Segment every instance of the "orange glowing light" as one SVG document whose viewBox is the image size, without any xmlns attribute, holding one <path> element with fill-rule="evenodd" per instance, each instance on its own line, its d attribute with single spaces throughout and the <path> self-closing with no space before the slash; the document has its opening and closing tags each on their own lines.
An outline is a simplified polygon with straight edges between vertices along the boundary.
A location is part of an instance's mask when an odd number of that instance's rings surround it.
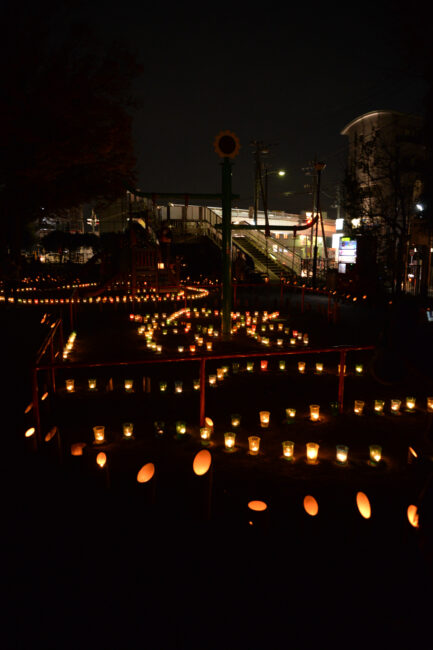
<svg viewBox="0 0 433 650">
<path fill-rule="evenodd" d="M 315 516 L 318 514 L 319 508 L 317 500 L 312 496 L 307 494 L 304 498 L 303 503 L 305 512 L 311 516 Z"/>
<path fill-rule="evenodd" d="M 44 439 L 46 443 L 53 439 L 57 432 L 57 427 L 54 426 L 46 435 Z"/>
<path fill-rule="evenodd" d="M 363 518 L 368 519 L 371 517 L 371 506 L 368 498 L 364 492 L 358 492 L 356 496 L 356 501 L 358 509 L 360 513 Z"/>
<path fill-rule="evenodd" d="M 149 462 L 144 465 L 139 471 L 137 475 L 137 482 L 140 483 L 146 483 L 152 479 L 155 473 L 155 467 L 153 463 Z"/>
<path fill-rule="evenodd" d="M 196 475 L 201 476 L 207 473 L 211 465 L 212 459 L 211 453 L 207 450 L 201 450 L 195 455 L 193 463 L 193 470 Z"/>
<path fill-rule="evenodd" d="M 35 434 L 35 429 L 34 427 L 30 427 L 25 433 L 25 437 L 28 438 Z"/>
<path fill-rule="evenodd" d="M 267 504 L 263 501 L 257 500 L 253 500 L 248 503 L 248 508 L 256 512 L 261 512 L 266 510 L 267 508 Z"/>
<path fill-rule="evenodd" d="M 419 516 L 418 509 L 416 505 L 409 505 L 408 509 L 407 510 L 407 516 L 408 520 L 412 527 L 419 528 Z"/>
<path fill-rule="evenodd" d="M 72 456 L 82 456 L 84 447 L 86 447 L 86 443 L 82 442 L 78 442 L 80 443 L 74 443 L 71 445 L 70 452 Z"/>
<path fill-rule="evenodd" d="M 26 408 L 24 412 L 26 414 L 30 412 L 31 411 L 33 407 L 33 403 L 30 403 Z"/>
<path fill-rule="evenodd" d="M 101 452 L 97 454 L 96 461 L 99 467 L 102 468 L 106 465 L 107 459 L 107 457 L 105 453 L 103 452 Z"/>
<path fill-rule="evenodd" d="M 46 392 L 42 395 L 41 400 L 42 401 L 44 401 L 48 396 L 48 392 Z"/>
</svg>

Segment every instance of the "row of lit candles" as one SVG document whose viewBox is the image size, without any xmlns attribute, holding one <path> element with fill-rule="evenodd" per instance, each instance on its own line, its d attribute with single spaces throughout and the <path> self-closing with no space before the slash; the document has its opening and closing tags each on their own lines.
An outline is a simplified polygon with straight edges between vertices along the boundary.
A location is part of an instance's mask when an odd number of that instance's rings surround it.
<svg viewBox="0 0 433 650">
<path fill-rule="evenodd" d="M 320 444 L 313 442 L 308 442 L 306 445 L 306 460 L 308 464 L 318 464 L 319 449 Z M 203 445 L 207 447 L 210 443 L 213 432 L 213 424 L 211 420 L 207 418 L 208 424 L 200 428 L 200 438 Z M 341 465 L 346 465 L 348 462 L 349 447 L 345 445 L 336 445 L 336 462 Z M 255 456 L 259 455 L 260 451 L 261 436 L 248 436 L 248 453 Z M 375 466 L 381 461 L 382 455 L 382 448 L 378 445 L 369 445 L 369 462 Z M 282 454 L 284 459 L 292 461 L 295 459 L 294 453 L 295 445 L 294 441 L 282 441 Z M 224 435 L 224 447 L 226 451 L 235 451 L 236 447 L 236 432 L 226 432 Z M 102 444 L 106 442 L 105 433 L 105 426 L 100 425 L 93 427 L 94 438 L 95 444 Z M 133 433 L 134 429 L 133 423 L 123 423 L 123 438 L 129 440 L 134 439 Z M 187 431 L 187 427 L 185 421 L 176 421 L 176 435 L 179 439 L 186 435 Z M 157 435 L 163 435 L 165 431 L 165 423 L 156 421 L 155 424 L 155 431 Z"/>
<path fill-rule="evenodd" d="M 67 358 L 69 354 L 72 350 L 74 346 L 76 338 L 76 333 L 74 330 L 69 336 L 67 342 L 64 347 L 63 352 L 63 359 L 67 359 Z M 71 381 L 73 382 L 74 380 L 66 380 L 66 389 L 70 392 L 74 390 L 74 383 L 70 384 Z"/>
</svg>

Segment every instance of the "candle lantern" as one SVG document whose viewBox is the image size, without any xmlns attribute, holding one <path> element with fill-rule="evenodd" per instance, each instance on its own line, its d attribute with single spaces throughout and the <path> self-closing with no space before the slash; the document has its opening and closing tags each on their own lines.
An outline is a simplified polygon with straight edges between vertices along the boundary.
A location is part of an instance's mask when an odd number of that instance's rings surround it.
<svg viewBox="0 0 433 650">
<path fill-rule="evenodd" d="M 433 397 L 427 397 L 427 410 L 429 411 L 433 411 Z"/>
<path fill-rule="evenodd" d="M 318 460 L 318 457 L 319 445 L 320 444 L 311 442 L 306 444 L 306 449 L 307 463 L 310 464 L 317 464 Z"/>
<path fill-rule="evenodd" d="M 97 384 L 96 379 L 88 379 L 88 386 L 89 390 L 96 390 L 96 386 Z"/>
<path fill-rule="evenodd" d="M 284 324 L 282 323 L 278 323 L 278 331 L 283 331 Z"/>
<path fill-rule="evenodd" d="M 177 380 L 176 382 L 175 380 L 175 393 L 177 394 L 182 393 L 183 389 L 183 383 L 181 380 Z"/>
<path fill-rule="evenodd" d="M 375 466 L 381 461 L 382 454 L 382 450 L 381 446 L 377 445 L 370 445 L 369 448 L 369 464 Z"/>
<path fill-rule="evenodd" d="M 95 426 L 94 428 L 93 426 L 94 438 L 94 443 L 97 444 L 101 444 L 105 442 L 105 426 Z"/>
<path fill-rule="evenodd" d="M 161 381 L 160 380 L 159 385 L 160 392 L 166 392 L 167 388 L 167 382 L 165 381 Z"/>
<path fill-rule="evenodd" d="M 67 379 L 66 382 L 66 390 L 69 392 L 74 392 L 75 388 L 74 387 L 74 379 Z"/>
<path fill-rule="evenodd" d="M 206 350 L 208 351 L 212 351 L 212 341 L 207 341 L 206 344 Z"/>
<path fill-rule="evenodd" d="M 217 378 L 220 382 L 221 381 L 224 379 L 224 373 L 223 368 L 218 368 L 217 371 Z"/>
<path fill-rule="evenodd" d="M 290 345 L 294 346 L 295 344 L 296 346 L 296 338 L 290 338 Z"/>
<path fill-rule="evenodd" d="M 178 351 L 179 353 L 183 353 L 184 351 L 184 346 L 178 346 Z"/>
<path fill-rule="evenodd" d="M 217 382 L 217 376 L 215 375 L 209 375 L 208 378 L 209 385 L 215 387 Z"/>
<path fill-rule="evenodd" d="M 241 416 L 238 414 L 232 414 L 231 417 L 231 426 L 234 428 L 238 428 L 240 425 L 241 420 Z"/>
<path fill-rule="evenodd" d="M 391 412 L 396 415 L 397 414 L 401 413 L 400 412 L 401 401 L 397 399 L 392 399 L 391 402 Z"/>
<path fill-rule="evenodd" d="M 354 407 L 354 413 L 358 415 L 362 415 L 363 413 L 364 405 L 365 405 L 364 401 L 359 400 L 355 400 Z"/>
<path fill-rule="evenodd" d="M 124 387 L 126 392 L 132 392 L 133 388 L 133 380 L 129 379 L 125 379 L 124 383 Z"/>
<path fill-rule="evenodd" d="M 298 341 L 302 341 L 303 339 L 303 333 L 299 332 L 298 331 L 297 337 Z"/>
<path fill-rule="evenodd" d="M 211 428 L 207 426 L 205 426 L 200 428 L 200 436 L 202 445 L 207 446 L 210 444 L 210 440 L 212 432 Z"/>
<path fill-rule="evenodd" d="M 279 370 L 281 371 L 285 371 L 286 367 L 286 363 L 285 360 L 280 360 L 279 363 Z"/>
<path fill-rule="evenodd" d="M 375 413 L 379 415 L 383 415 L 384 405 L 385 404 L 383 400 L 375 400 L 374 405 L 374 409 Z"/>
<path fill-rule="evenodd" d="M 123 426 L 123 438 L 128 439 L 133 439 L 133 423 L 124 423 Z"/>
<path fill-rule="evenodd" d="M 336 460 L 339 465 L 347 465 L 349 447 L 345 445 L 337 445 L 336 448 Z"/>
<path fill-rule="evenodd" d="M 292 441 L 283 441 L 282 443 L 283 457 L 288 460 L 293 461 L 294 459 L 294 442 Z"/>
<path fill-rule="evenodd" d="M 196 351 L 196 346 L 194 345 L 190 345 L 189 348 L 190 353 L 194 354 Z"/>
<path fill-rule="evenodd" d="M 259 415 L 260 417 L 260 424 L 262 428 L 266 428 L 269 426 L 270 418 L 270 412 L 268 411 L 260 411 Z"/>
<path fill-rule="evenodd" d="M 252 372 L 254 369 L 254 362 L 252 361 L 248 361 L 246 366 L 246 370 L 249 372 Z"/>
<path fill-rule="evenodd" d="M 176 431 L 177 437 L 181 437 L 185 435 L 186 433 L 186 423 L 183 421 L 176 421 Z"/>
<path fill-rule="evenodd" d="M 228 451 L 233 451 L 235 447 L 236 435 L 235 433 L 231 432 L 227 432 L 224 434 L 224 438 L 225 450 Z"/>
<path fill-rule="evenodd" d="M 319 362 L 318 361 L 315 365 L 315 368 L 316 374 L 322 374 L 323 370 L 323 363 Z"/>
<path fill-rule="evenodd" d="M 308 334 L 304 334 L 303 339 L 303 341 L 304 345 L 308 345 L 309 343 L 309 338 Z"/>
<path fill-rule="evenodd" d="M 261 440 L 259 436 L 250 436 L 248 437 L 249 449 L 249 454 L 252 455 L 257 455 L 259 454 L 260 444 L 260 440 Z"/>
<path fill-rule="evenodd" d="M 320 405 L 311 405 L 309 406 L 310 412 L 310 420 L 315 422 L 319 421 L 320 409 Z"/>
<path fill-rule="evenodd" d="M 298 371 L 300 374 L 304 374 L 305 373 L 306 363 L 303 361 L 299 361 L 298 364 Z"/>
<path fill-rule="evenodd" d="M 288 423 L 293 422 L 295 418 L 296 414 L 296 409 L 289 407 L 291 408 L 286 408 L 285 413 L 286 411 L 286 418 Z"/>
<path fill-rule="evenodd" d="M 260 365 L 262 371 L 266 371 L 268 366 L 268 361 L 266 360 L 261 360 Z"/>
<path fill-rule="evenodd" d="M 363 372 L 363 365 L 361 364 L 356 364 L 355 369 L 356 374 L 362 374 Z"/>
<path fill-rule="evenodd" d="M 414 397 L 406 397 L 406 411 L 409 412 L 415 412 L 415 408 L 416 400 Z"/>
<path fill-rule="evenodd" d="M 224 376 L 228 376 L 229 371 L 229 367 L 227 366 L 223 366 L 222 368 L 223 374 Z"/>
<path fill-rule="evenodd" d="M 282 346 L 283 344 L 283 339 L 279 339 L 281 338 L 277 339 L 277 344 L 278 346 Z"/>
<path fill-rule="evenodd" d="M 200 379 L 194 379 L 193 382 L 193 389 L 196 390 L 200 390 Z"/>
<path fill-rule="evenodd" d="M 161 421 L 154 421 L 154 427 L 155 435 L 158 437 L 163 436 L 165 432 L 165 422 Z"/>
</svg>

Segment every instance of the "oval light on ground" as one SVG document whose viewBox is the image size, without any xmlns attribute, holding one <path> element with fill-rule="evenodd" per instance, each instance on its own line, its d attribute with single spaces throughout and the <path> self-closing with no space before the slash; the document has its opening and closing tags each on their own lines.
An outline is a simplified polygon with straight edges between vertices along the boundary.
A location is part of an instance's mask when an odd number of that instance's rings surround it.
<svg viewBox="0 0 433 650">
<path fill-rule="evenodd" d="M 30 403 L 26 408 L 24 412 L 26 414 L 30 412 L 31 411 L 33 407 L 33 403 Z"/>
<path fill-rule="evenodd" d="M 205 426 L 209 427 L 213 429 L 214 424 L 212 419 L 209 417 L 205 417 Z"/>
<path fill-rule="evenodd" d="M 83 442 L 79 442 L 77 443 L 73 443 L 71 446 L 71 455 L 74 456 L 82 456 L 83 454 L 83 450 L 87 443 Z"/>
<path fill-rule="evenodd" d="M 140 483 L 145 483 L 151 480 L 154 475 L 155 471 L 155 467 L 154 464 L 149 462 L 144 465 L 139 471 L 137 475 L 137 482 Z"/>
<path fill-rule="evenodd" d="M 30 427 L 25 433 L 25 437 L 28 438 L 35 434 L 35 429 L 34 427 Z"/>
<path fill-rule="evenodd" d="M 418 510 L 417 506 L 412 504 L 408 506 L 407 513 L 407 517 L 409 522 L 413 527 L 418 528 L 419 526 L 419 517 Z"/>
<path fill-rule="evenodd" d="M 267 508 L 267 504 L 263 501 L 257 500 L 253 500 L 248 503 L 248 508 L 254 511 L 259 512 L 265 511 Z"/>
<path fill-rule="evenodd" d="M 211 453 L 207 450 L 201 450 L 195 455 L 193 463 L 193 470 L 195 474 L 200 476 L 206 474 L 210 467 L 212 460 Z"/>
<path fill-rule="evenodd" d="M 103 452 L 99 452 L 96 458 L 96 461 L 99 467 L 101 467 L 101 468 L 105 466 L 107 459 L 107 457 L 105 453 Z"/>
<path fill-rule="evenodd" d="M 371 517 L 371 506 L 368 497 L 362 492 L 358 492 L 356 496 L 356 501 L 358 509 L 360 513 L 363 518 L 368 519 Z"/>
<path fill-rule="evenodd" d="M 304 497 L 303 505 L 304 505 L 305 512 L 311 516 L 315 516 L 318 514 L 319 508 L 317 500 L 312 496 L 308 495 Z"/>
</svg>

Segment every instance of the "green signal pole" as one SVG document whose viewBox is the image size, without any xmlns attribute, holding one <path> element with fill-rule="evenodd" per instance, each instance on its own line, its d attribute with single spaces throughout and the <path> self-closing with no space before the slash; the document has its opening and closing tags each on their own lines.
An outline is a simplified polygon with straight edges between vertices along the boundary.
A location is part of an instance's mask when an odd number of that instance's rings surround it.
<svg viewBox="0 0 433 650">
<path fill-rule="evenodd" d="M 232 245 L 231 222 L 231 204 L 232 200 L 231 173 L 232 164 L 228 157 L 224 157 L 222 165 L 222 336 L 224 340 L 230 339 L 231 332 L 232 272 Z"/>
</svg>

